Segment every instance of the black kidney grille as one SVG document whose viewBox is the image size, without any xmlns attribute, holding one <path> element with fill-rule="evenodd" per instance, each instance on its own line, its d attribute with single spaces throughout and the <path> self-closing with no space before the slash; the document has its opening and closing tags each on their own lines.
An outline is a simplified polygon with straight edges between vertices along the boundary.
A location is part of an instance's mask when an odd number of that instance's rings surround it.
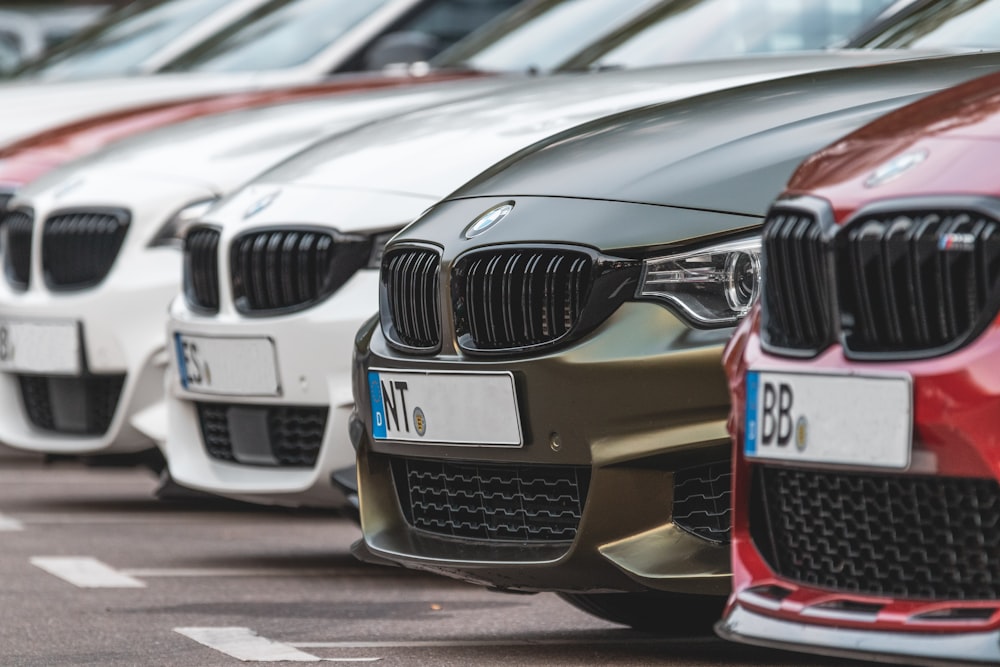
<svg viewBox="0 0 1000 667">
<path fill-rule="evenodd" d="M 815 587 L 856 594 L 911 599 L 952 600 L 1000 600 L 1000 486 L 994 480 L 835 473 L 757 466 L 750 517 L 753 540 L 772 568 L 782 577 Z"/>
<path fill-rule="evenodd" d="M 956 211 L 933 211 L 913 214 L 899 213 L 856 219 L 838 235 L 837 264 L 840 303 L 846 348 L 859 352 L 904 352 L 928 350 L 949 345 L 967 338 L 981 321 L 1000 276 L 1000 235 L 997 222 L 972 212 Z"/>
<path fill-rule="evenodd" d="M 17 209 L 6 213 L 0 222 L 5 240 L 3 251 L 4 255 L 5 272 L 10 285 L 18 289 L 26 289 L 29 285 L 30 279 L 31 249 L 34 217 L 31 211 L 23 209 Z"/>
<path fill-rule="evenodd" d="M 729 543 L 731 526 L 731 476 L 730 465 L 727 461 L 678 470 L 674 475 L 673 521 L 683 529 L 701 538 L 718 543 Z"/>
<path fill-rule="evenodd" d="M 765 313 L 764 332 L 767 342 L 775 347 L 818 351 L 832 342 L 832 333 L 828 281 L 829 261 L 820 220 L 810 213 L 779 210 L 771 213 L 765 223 L 762 240 L 765 268 L 763 299 Z"/>
<path fill-rule="evenodd" d="M 239 236 L 231 244 L 231 277 L 236 308 L 244 312 L 259 312 L 278 311 L 306 307 L 332 294 L 352 275 L 366 264 L 370 253 L 370 242 L 362 239 L 335 239 L 333 234 L 313 229 L 286 228 L 254 231 Z"/>
<path fill-rule="evenodd" d="M 383 299 L 383 317 L 387 316 L 391 326 L 388 332 L 389 338 L 398 345 L 416 349 L 429 349 L 438 347 L 441 341 L 439 288 L 440 282 L 440 258 L 437 252 L 427 249 L 406 247 L 387 250 L 383 258 L 381 279 Z"/>
<path fill-rule="evenodd" d="M 99 375 L 80 377 L 21 375 L 19 379 L 23 404 L 29 420 L 37 428 L 58 433 L 98 436 L 106 433 L 114 417 L 125 380 L 125 375 Z"/>
<path fill-rule="evenodd" d="M 574 539 L 585 502 L 589 481 L 589 469 L 582 467 L 519 465 L 495 465 L 396 458 L 392 460 L 393 474 L 400 503 L 407 521 L 415 528 L 445 536 L 483 541 L 567 542 Z"/>
<path fill-rule="evenodd" d="M 452 274 L 453 301 L 459 343 L 464 348 L 475 350 L 497 350 L 523 348 L 555 341 L 567 335 L 578 322 L 590 291 L 593 260 L 583 252 L 564 249 L 536 249 L 498 248 L 466 255 L 456 262 Z"/>
<path fill-rule="evenodd" d="M 92 286 L 103 280 L 110 270 L 120 250 L 128 228 L 129 216 L 126 211 L 102 212 L 93 212 L 81 210 L 56 214 L 46 219 L 42 233 L 42 264 L 48 286 L 54 289 L 78 289 Z"/>
<path fill-rule="evenodd" d="M 188 302 L 196 308 L 217 313 L 219 305 L 218 249 L 221 233 L 218 229 L 207 227 L 199 227 L 191 230 L 186 234 L 184 247 L 185 259 L 184 290 Z"/>
<path fill-rule="evenodd" d="M 313 467 L 317 462 L 325 433 L 328 410 L 324 407 L 235 405 L 237 404 L 198 403 L 197 408 L 205 451 L 214 459 L 253 465 L 265 465 L 283 467 Z M 244 433 L 250 433 L 252 442 L 241 441 L 234 429 L 240 430 Z"/>
</svg>

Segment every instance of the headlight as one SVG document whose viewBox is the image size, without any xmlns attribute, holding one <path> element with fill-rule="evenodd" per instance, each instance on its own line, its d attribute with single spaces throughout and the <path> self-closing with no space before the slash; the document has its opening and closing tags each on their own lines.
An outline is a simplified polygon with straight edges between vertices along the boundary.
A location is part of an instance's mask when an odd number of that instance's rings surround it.
<svg viewBox="0 0 1000 667">
<path fill-rule="evenodd" d="M 662 300 L 680 309 L 694 324 L 709 327 L 731 326 L 747 313 L 758 297 L 760 286 L 760 237 L 727 242 L 694 251 L 647 259 L 643 263 L 643 272 L 636 296 Z"/>
<path fill-rule="evenodd" d="M 147 247 L 172 247 L 183 250 L 183 240 L 188 229 L 196 222 L 219 200 L 212 198 L 191 203 L 180 210 L 169 220 L 164 224 L 149 243 Z"/>
<path fill-rule="evenodd" d="M 365 268 L 379 270 L 381 266 L 382 257 L 384 253 L 385 247 L 389 240 L 399 232 L 402 227 L 386 232 L 377 233 L 370 236 L 371 242 L 371 251 L 368 263 Z"/>
</svg>

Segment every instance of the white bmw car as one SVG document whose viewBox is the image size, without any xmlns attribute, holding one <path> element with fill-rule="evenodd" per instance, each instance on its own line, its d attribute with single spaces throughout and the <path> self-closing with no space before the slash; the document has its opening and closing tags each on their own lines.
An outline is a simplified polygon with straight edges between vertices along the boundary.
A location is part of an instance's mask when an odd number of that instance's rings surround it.
<svg viewBox="0 0 1000 667">
<path fill-rule="evenodd" d="M 0 442 L 17 448 L 51 454 L 84 455 L 131 454 L 154 448 L 157 435 L 161 437 L 163 380 L 168 358 L 163 335 L 166 311 L 180 284 L 182 260 L 180 249 L 184 228 L 218 199 L 273 164 L 322 138 L 363 125 L 377 118 L 480 93 L 508 83 L 498 78 L 425 85 L 324 98 L 207 117 L 137 136 L 53 172 L 27 186 L 10 202 L 2 226 L 4 276 L 0 281 Z"/>
<path fill-rule="evenodd" d="M 388 119 L 323 142 L 268 172 L 221 203 L 190 229 L 186 239 L 184 293 L 172 302 L 168 329 L 172 354 L 167 389 L 167 436 L 164 449 L 172 478 L 184 486 L 253 502 L 295 505 L 340 505 L 349 500 L 354 480 L 354 453 L 347 434 L 351 408 L 351 355 L 355 332 L 378 308 L 378 271 L 382 246 L 393 233 L 477 173 L 529 144 L 562 130 L 614 112 L 789 73 L 872 62 L 890 55 L 811 55 L 698 64 L 550 79 Z"/>
</svg>

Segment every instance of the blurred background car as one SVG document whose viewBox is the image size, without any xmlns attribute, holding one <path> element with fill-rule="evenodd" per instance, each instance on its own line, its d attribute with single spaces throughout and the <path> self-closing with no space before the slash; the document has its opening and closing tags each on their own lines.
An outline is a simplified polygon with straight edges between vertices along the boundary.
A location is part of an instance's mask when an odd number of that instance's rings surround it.
<svg viewBox="0 0 1000 667">
<path fill-rule="evenodd" d="M 112 3 L 88 2 L 62 2 L 41 0 L 37 2 L 10 2 L 0 3 L 0 77 L 14 71 L 28 62 L 38 59 L 46 52 L 99 20 L 110 7 Z"/>
<path fill-rule="evenodd" d="M 724 354 L 732 403 L 729 425 L 735 447 L 734 589 L 725 618 L 717 626 L 721 636 L 739 641 L 877 661 L 913 664 L 998 664 L 1000 660 L 1000 563 L 1000 497 L 995 430 L 998 393 L 996 370 L 1000 211 L 997 179 L 989 167 L 1000 138 L 1000 77 L 993 75 L 939 94 L 881 118 L 815 154 L 803 164 L 769 212 L 764 229 L 764 276 L 761 303 L 739 328 Z"/>
<path fill-rule="evenodd" d="M 348 62 L 377 47 L 380 37 L 405 29 L 437 30 L 455 40 L 502 10 L 514 6 L 519 0 L 278 0 L 161 0 L 140 5 L 142 10 L 128 8 L 89 35 L 82 35 L 35 65 L 24 69 L 12 82 L 0 86 L 6 104 L 0 112 L 0 141 L 9 142 L 82 117 L 125 107 L 214 94 L 314 82 L 336 72 L 359 69 Z M 205 43 L 213 35 L 212 48 L 181 64 L 174 61 L 192 48 L 192 38 Z M 128 76 L 128 72 L 161 71 L 171 62 L 171 71 L 157 76 Z M 264 34 L 269 40 L 281 38 L 286 47 L 261 43 Z M 159 53 L 156 66 L 140 64 L 153 53 Z M 171 42 L 180 33 L 181 46 Z"/>
</svg>

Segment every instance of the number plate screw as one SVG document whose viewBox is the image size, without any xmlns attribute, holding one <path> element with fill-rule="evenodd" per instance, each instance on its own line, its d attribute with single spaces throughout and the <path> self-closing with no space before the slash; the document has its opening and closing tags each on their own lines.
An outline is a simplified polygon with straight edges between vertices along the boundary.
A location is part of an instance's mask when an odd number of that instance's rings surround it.
<svg viewBox="0 0 1000 667">
<path fill-rule="evenodd" d="M 552 451 L 556 452 L 560 451 L 562 447 L 561 436 L 557 433 L 552 433 L 550 437 L 550 447 Z"/>
</svg>

